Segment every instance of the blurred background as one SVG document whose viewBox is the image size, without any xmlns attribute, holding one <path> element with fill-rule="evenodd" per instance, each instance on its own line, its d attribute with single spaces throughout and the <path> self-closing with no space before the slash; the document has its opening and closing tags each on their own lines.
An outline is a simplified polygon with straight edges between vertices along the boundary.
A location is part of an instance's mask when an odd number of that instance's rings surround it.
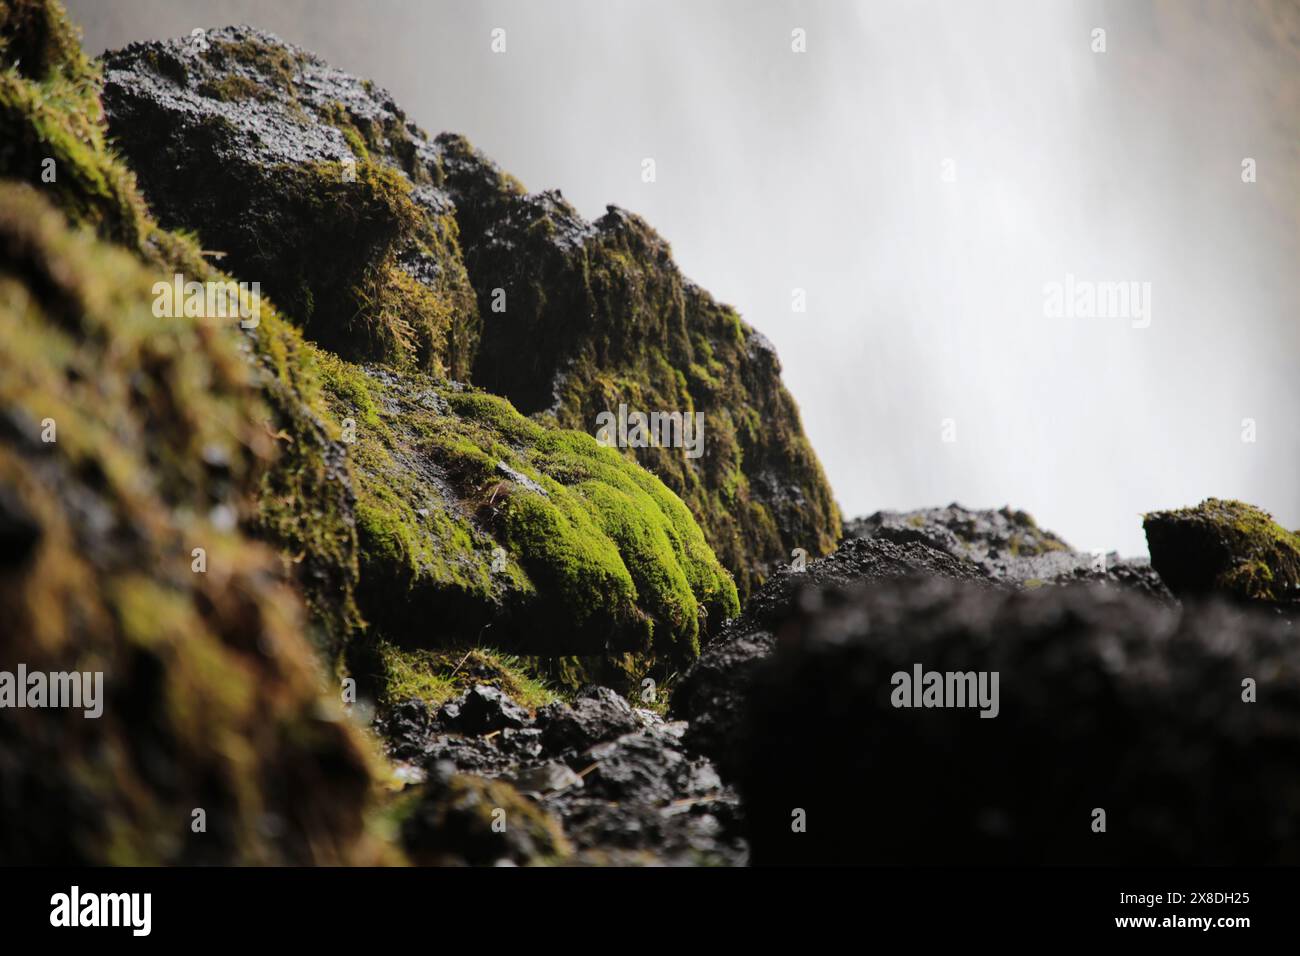
<svg viewBox="0 0 1300 956">
<path fill-rule="evenodd" d="M 815 3 L 738 0 L 402 2 L 398 0 L 67 0 L 90 52 L 240 22 L 266 29 L 386 88 L 426 132 L 461 131 L 532 190 L 557 188 L 589 218 L 613 203 L 640 213 L 671 243 L 681 269 L 771 338 L 845 515 L 945 504 L 1022 507 L 1077 548 L 1146 553 L 1139 513 L 1216 496 L 1247 499 L 1300 528 L 1300 2 L 1237 0 L 972 0 Z M 1067 277 L 1151 283 L 1150 327 L 1122 318 L 1047 318 L 1043 286 Z M 642 159 L 655 159 L 656 182 L 642 182 Z M 505 29 L 505 53 L 490 50 L 495 28 Z M 804 30 L 806 53 L 792 52 L 793 30 Z M 1242 182 L 1245 159 L 1254 159 L 1255 183 Z M 807 311 L 794 311 L 795 289 L 804 290 Z"/>
</svg>

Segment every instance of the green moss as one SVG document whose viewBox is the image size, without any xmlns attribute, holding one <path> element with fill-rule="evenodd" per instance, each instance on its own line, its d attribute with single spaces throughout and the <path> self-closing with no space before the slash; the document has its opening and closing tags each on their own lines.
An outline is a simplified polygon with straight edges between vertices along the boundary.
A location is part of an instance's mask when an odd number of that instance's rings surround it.
<svg viewBox="0 0 1300 956">
<path fill-rule="evenodd" d="M 522 707 L 533 710 L 559 699 L 535 671 L 535 666 L 522 658 L 486 648 L 471 648 L 466 650 L 403 649 L 381 639 L 375 645 L 375 659 L 378 669 L 375 682 L 383 704 L 390 705 L 413 699 L 421 700 L 434 709 L 461 692 L 479 684 L 487 684 L 499 689 Z"/>
<path fill-rule="evenodd" d="M 718 564 L 689 511 L 659 480 L 587 435 L 545 427 L 518 414 L 505 400 L 427 376 L 358 367 L 323 354 L 318 360 L 334 421 L 352 417 L 358 425 L 351 451 L 362 567 L 363 614 L 384 634 L 407 646 L 438 643 L 474 646 L 489 623 L 494 644 L 528 654 L 636 654 L 667 661 L 689 660 L 696 654 L 705 624 L 736 614 L 739 605 L 733 582 Z M 439 634 L 425 634 L 428 620 L 442 621 Z"/>
<path fill-rule="evenodd" d="M 262 99 L 266 97 L 265 87 L 253 80 L 239 74 L 228 74 L 228 75 L 205 81 L 198 90 L 202 95 L 226 102 L 239 101 L 251 99 Z"/>
<path fill-rule="evenodd" d="M 256 70 L 292 97 L 296 79 L 301 67 L 299 56 L 287 47 L 263 42 L 259 39 L 237 40 L 222 39 L 212 43 L 208 54 L 211 59 L 220 64 L 230 61 Z"/>
<path fill-rule="evenodd" d="M 74 41 L 27 29 L 23 24 L 44 23 L 68 31 L 60 6 L 43 0 L 30 0 L 0 8 L 0 67 L 0 123 L 6 146 L 0 150 L 0 174 L 29 182 L 60 207 L 71 220 L 134 252 L 148 267 L 165 275 L 178 272 L 195 281 L 228 280 L 204 260 L 193 237 L 161 229 L 150 215 L 129 171 L 107 148 L 99 99 L 99 75 Z M 264 298 L 259 327 L 247 336 L 252 342 L 262 402 L 242 413 L 220 404 L 208 415 L 230 435 L 240 430 L 232 415 L 247 414 L 266 453 L 256 460 L 260 481 L 259 506 L 248 522 L 281 548 L 286 566 L 303 584 L 322 645 L 336 649 L 362 625 L 353 597 L 357 575 L 356 545 L 346 459 L 321 399 L 314 353 Z M 194 392 L 213 389 L 210 371 L 202 371 L 202 349 L 191 348 L 199 368 L 179 370 L 174 381 L 160 388 L 154 399 L 183 401 Z M 220 442 L 207 449 L 191 444 L 178 459 L 187 471 L 176 479 L 200 488 L 204 459 L 218 453 Z M 248 364 L 233 351 L 235 362 L 224 370 L 229 379 L 249 385 Z M 43 159 L 54 158 L 55 183 L 42 181 Z M 32 47 L 67 51 L 63 60 L 32 54 Z M 112 448 L 113 438 L 84 436 L 88 444 Z"/>
<path fill-rule="evenodd" d="M 47 0 L 9 0 L 0 11 L 0 59 L 6 64 L 22 64 L 23 74 L 41 83 L 59 78 L 75 83 L 94 81 L 94 71 L 82 50 L 78 33 L 69 20 L 62 6 Z"/>
</svg>

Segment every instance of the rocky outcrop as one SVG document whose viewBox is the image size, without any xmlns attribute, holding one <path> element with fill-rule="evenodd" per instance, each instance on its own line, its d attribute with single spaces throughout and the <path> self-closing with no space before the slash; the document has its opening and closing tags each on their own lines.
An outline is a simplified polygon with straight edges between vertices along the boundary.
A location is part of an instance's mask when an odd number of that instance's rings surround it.
<svg viewBox="0 0 1300 956">
<path fill-rule="evenodd" d="M 1149 564 L 1143 561 L 1075 552 L 1057 535 L 1039 528 L 1030 514 L 1009 509 L 977 511 L 956 505 L 903 513 L 883 511 L 846 523 L 844 543 L 831 555 L 807 564 L 803 572 L 793 567 L 782 569 L 751 597 L 741 618 L 733 621 L 708 645 L 674 690 L 673 713 L 690 722 L 687 744 L 711 757 L 728 774 L 736 772 L 736 744 L 745 733 L 743 709 L 756 668 L 772 654 L 777 642 L 777 623 L 787 618 L 805 599 L 816 601 L 817 590 L 919 576 L 971 582 L 988 587 L 1023 589 L 1089 583 L 1136 592 L 1166 604 L 1174 600 Z"/>
<path fill-rule="evenodd" d="M 458 136 L 426 137 L 383 92 L 268 34 L 241 27 L 212 31 L 198 39 L 134 45 L 106 56 L 104 97 L 111 128 L 164 224 L 194 230 L 241 279 L 257 280 L 310 339 L 346 359 L 446 374 L 505 397 L 528 416 L 592 434 L 599 414 L 620 409 L 704 415 L 703 455 L 687 459 L 682 448 L 636 447 L 632 454 L 686 503 L 743 594 L 796 547 L 818 556 L 833 548 L 840 531 L 839 515 L 769 344 L 730 310 L 679 275 L 665 242 L 634 215 L 613 209 L 593 225 L 584 221 L 557 193 L 530 194 Z"/>
<path fill-rule="evenodd" d="M 1031 514 L 1006 507 L 996 510 L 973 510 L 954 503 L 944 508 L 920 509 L 908 512 L 883 511 L 846 523 L 845 537 L 874 537 L 902 543 L 916 541 L 979 565 L 994 580 L 1012 585 L 1034 587 L 1050 584 L 1097 582 L 1136 590 L 1158 599 L 1171 600 L 1171 595 L 1149 563 L 1139 559 L 1121 559 L 1116 553 L 1096 554 L 1074 551 L 1061 537 L 1038 526 Z"/>
<path fill-rule="evenodd" d="M 108 669 L 114 716 L 86 731 L 29 715 L 3 741 L 4 767 L 62 767 L 47 777 L 15 769 L 6 819 L 21 824 L 20 805 L 62 815 L 60 826 L 18 829 L 6 846 L 14 859 L 162 862 L 323 862 L 368 858 L 374 852 L 363 824 L 371 789 L 369 755 L 361 739 L 332 713 L 313 643 L 334 668 L 368 661 L 388 637 L 418 646 L 498 627 L 494 636 L 548 652 L 585 651 L 605 660 L 657 654 L 665 663 L 693 656 L 702 624 L 736 613 L 736 592 L 684 505 L 653 476 L 588 437 L 525 420 L 505 402 L 434 375 L 352 365 L 303 340 L 267 299 L 252 324 L 159 313 L 156 282 L 227 283 L 193 243 L 154 222 L 125 167 L 107 150 L 98 111 L 97 76 L 74 42 L 55 42 L 67 24 L 56 4 L 36 1 L 6 6 L 0 24 L 6 55 L 25 57 L 0 73 L 0 107 L 5 126 L 0 174 L 28 179 L 61 207 L 60 215 L 14 185 L 0 193 L 6 334 L 1 535 L 15 556 L 4 568 L 5 660 L 97 663 Z M 211 839 L 183 839 L 195 809 L 207 810 Z M 127 250 L 115 251 L 67 228 L 86 226 Z M 312 612 L 309 623 L 291 584 L 297 582 Z M 58 444 L 43 440 L 47 419 L 58 429 Z M 71 50 L 60 64 L 47 51 Z M 361 607 L 378 622 L 367 630 Z"/>
<path fill-rule="evenodd" d="M 1145 514 L 1144 526 L 1154 567 L 1171 590 L 1180 597 L 1220 593 L 1239 601 L 1269 604 L 1293 612 L 1300 604 L 1300 535 L 1280 527 L 1267 512 L 1243 502 L 1210 498 L 1195 507 Z"/>
<path fill-rule="evenodd" d="M 754 680 L 740 781 L 754 863 L 927 863 L 1294 864 L 1300 860 L 1300 830 L 1293 810 L 1300 799 L 1300 648 L 1292 627 L 1274 617 L 1211 603 L 1173 608 L 1118 588 L 1070 587 L 1010 591 L 933 578 L 853 590 L 820 592 L 778 624 L 781 644 Z M 984 719 L 976 707 L 896 707 L 899 672 L 911 676 L 918 665 L 926 672 L 999 675 L 996 717 Z"/>
<path fill-rule="evenodd" d="M 163 226 L 197 231 L 206 247 L 223 254 L 222 266 L 246 281 L 256 281 L 314 342 L 347 359 L 383 361 L 395 367 L 443 371 L 464 379 L 479 335 L 477 310 L 460 258 L 450 206 L 430 177 L 436 158 L 392 100 L 311 56 L 247 27 L 236 27 L 181 41 L 136 45 L 104 57 L 104 100 L 114 135 Z"/>
<path fill-rule="evenodd" d="M 510 398 L 522 411 L 552 417 L 562 426 L 591 431 L 602 412 L 619 410 L 702 412 L 706 428 L 704 456 L 692 464 L 678 449 L 638 448 L 636 458 L 662 478 L 691 507 L 720 559 L 734 573 L 743 596 L 796 547 L 816 556 L 830 551 L 840 534 L 840 518 L 817 459 L 804 437 L 796 406 L 781 384 L 779 360 L 767 340 L 677 271 L 668 244 L 637 216 L 612 206 L 595 223 L 587 223 L 556 191 L 531 195 L 459 136 L 438 136 L 448 190 L 455 203 L 467 268 L 477 294 L 485 329 L 474 367 L 474 382 Z"/>
<path fill-rule="evenodd" d="M 433 185 L 415 174 L 417 149 L 389 103 L 356 81 L 245 30 L 214 33 L 202 57 L 181 46 L 137 50 L 150 80 L 132 91 L 138 135 L 120 137 L 127 154 L 154 160 L 170 149 L 162 168 L 179 179 L 155 189 L 172 224 L 189 215 L 213 224 L 228 252 L 221 264 L 252 270 L 239 276 L 287 297 L 307 331 L 351 354 L 383 357 L 388 365 L 360 368 L 302 340 L 267 299 L 260 302 L 260 319 L 244 332 L 267 408 L 260 413 L 277 448 L 260 474 L 259 507 L 249 521 L 281 550 L 304 591 L 329 654 L 353 650 L 368 620 L 370 635 L 416 647 L 476 640 L 490 626 L 496 644 L 535 653 L 617 657 L 625 653 L 668 662 L 694 657 L 702 628 L 737 612 L 736 592 L 686 508 L 660 481 L 587 436 L 538 425 L 497 399 L 416 367 L 458 369 L 460 331 L 429 327 L 415 350 L 360 348 L 339 315 L 380 326 L 393 315 L 347 293 L 373 281 L 430 320 L 444 314 L 473 317 L 473 296 L 460 302 L 440 283 L 459 269 L 452 221 L 432 222 Z M 14 143 L 47 141 L 60 174 L 113 186 L 107 197 L 74 187 L 56 194 L 71 214 L 130 246 L 162 280 L 226 281 L 191 244 L 153 223 L 126 170 L 105 148 L 93 72 L 82 57 L 76 77 L 59 79 L 83 91 L 81 109 L 53 112 L 48 99 L 6 76 L 4 101 L 14 103 Z M 363 133 L 396 167 L 359 157 L 359 179 L 341 192 L 306 190 L 301 196 L 322 209 L 300 206 L 281 178 L 325 165 Z M 382 223 L 399 214 L 425 230 L 445 227 L 446 248 L 396 233 L 374 248 L 351 215 L 348 202 L 367 202 L 378 187 L 400 210 L 368 210 L 362 218 Z M 184 136 L 154 140 L 164 119 L 198 123 Z M 303 230 L 333 244 L 341 265 L 313 252 Z M 408 280 L 447 300 L 437 307 L 407 293 Z M 191 148 L 220 171 L 214 177 L 193 175 Z M 343 122 L 336 98 L 360 97 Z M 256 122 L 298 124 L 273 136 Z M 108 101 L 117 102 L 114 65 L 108 64 Z M 211 141 L 198 133 L 220 127 L 234 138 Z M 276 241 L 240 231 L 252 224 L 267 228 Z M 246 202 L 253 215 L 229 215 L 230 203 Z M 10 150 L 16 170 L 36 157 Z M 319 308 L 310 312 L 296 297 L 305 290 Z M 249 91 L 252 75 L 267 84 L 261 95 Z M 254 197 L 238 191 L 233 180 L 263 192 Z M 307 122 L 309 108 L 335 123 Z M 57 7 L 34 3 L 30 8 L 57 16 Z M 369 278 L 339 278 L 359 268 Z"/>
</svg>

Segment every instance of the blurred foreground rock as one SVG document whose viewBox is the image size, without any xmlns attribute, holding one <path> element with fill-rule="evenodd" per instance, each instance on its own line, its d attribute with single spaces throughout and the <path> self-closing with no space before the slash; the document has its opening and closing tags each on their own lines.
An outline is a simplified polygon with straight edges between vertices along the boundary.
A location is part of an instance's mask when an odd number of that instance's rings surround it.
<svg viewBox="0 0 1300 956">
<path fill-rule="evenodd" d="M 754 863 L 929 863 L 1296 864 L 1300 859 L 1300 651 L 1293 627 L 1268 615 L 1210 602 L 1173 609 L 1124 590 L 1091 586 L 1016 592 L 935 578 L 819 592 L 774 625 L 778 649 L 753 678 L 740 781 Z M 976 708 L 895 708 L 893 674 L 924 671 L 999 673 L 998 716 L 984 719 Z M 1105 811 L 1105 832 L 1093 832 L 1097 808 Z M 794 832 L 800 810 L 807 832 Z"/>
</svg>

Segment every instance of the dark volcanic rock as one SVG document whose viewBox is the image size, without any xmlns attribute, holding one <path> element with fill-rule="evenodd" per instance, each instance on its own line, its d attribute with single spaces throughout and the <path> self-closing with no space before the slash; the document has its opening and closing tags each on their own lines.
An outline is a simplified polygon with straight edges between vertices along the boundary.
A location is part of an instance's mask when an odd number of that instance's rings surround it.
<svg viewBox="0 0 1300 956">
<path fill-rule="evenodd" d="M 1109 584 L 1141 591 L 1149 596 L 1169 600 L 1171 596 L 1147 561 L 1122 558 L 1114 553 L 1098 554 L 1074 551 L 1061 537 L 1038 526 L 1030 514 L 1007 507 L 996 510 L 972 510 L 953 503 L 946 507 L 901 512 L 883 511 L 845 523 L 845 537 L 881 538 L 900 543 L 916 541 L 979 565 L 995 581 L 1031 587 L 1088 581 Z"/>
<path fill-rule="evenodd" d="M 1300 535 L 1282 528 L 1265 511 L 1239 501 L 1208 499 L 1196 507 L 1150 513 L 1143 518 L 1153 565 L 1174 593 L 1193 596 L 1217 592 L 1241 601 L 1260 602 L 1294 609 L 1300 602 Z"/>
<path fill-rule="evenodd" d="M 450 708 L 454 708 L 454 719 L 448 722 L 455 729 L 467 734 L 483 734 L 508 728 L 517 729 L 524 727 L 530 720 L 528 712 L 515 703 L 498 689 L 487 685 L 477 685 L 452 704 L 444 705 L 444 716 Z"/>
<path fill-rule="evenodd" d="M 740 837 L 742 816 L 736 795 L 722 783 L 709 760 L 685 754 L 680 742 L 683 724 L 650 723 L 645 729 L 596 746 L 580 755 L 586 763 L 582 789 L 566 789 L 546 797 L 545 805 L 563 818 L 568 835 L 577 845 L 589 848 L 589 858 L 594 862 L 662 862 L 696 864 L 738 864 L 747 859 L 747 850 Z"/>
<path fill-rule="evenodd" d="M 524 726 L 494 732 L 466 732 L 463 703 L 444 705 L 438 717 L 421 720 L 409 711 L 418 706 L 414 701 L 388 714 L 380 726 L 394 757 L 420 765 L 433 784 L 432 808 L 424 817 L 421 856 L 428 856 L 429 831 L 443 812 L 448 767 L 477 779 L 508 782 L 522 799 L 556 820 L 582 863 L 737 864 L 746 859 L 738 800 L 706 758 L 687 753 L 681 740 L 686 724 L 665 721 L 650 711 L 633 708 L 607 687 L 585 687 L 571 706 L 558 702 L 540 709 L 535 719 L 524 715 Z M 473 850 L 476 860 L 494 854 L 521 861 L 526 854 L 508 852 L 501 840 Z M 477 687 L 466 699 L 471 700 L 489 688 Z"/>
<path fill-rule="evenodd" d="M 821 594 L 821 605 L 796 608 L 781 625 L 782 646 L 754 678 L 740 784 L 755 863 L 1019 862 L 1160 864 L 1300 863 L 1300 645 L 1291 626 L 1271 616 L 1211 603 L 1176 609 L 1122 590 L 1088 586 L 1011 591 L 931 578 Z M 893 674 L 924 671 L 998 673 L 998 715 L 985 720 L 975 708 L 895 708 Z M 1258 703 L 1243 701 L 1246 678 L 1257 681 Z M 1105 810 L 1105 833 L 1092 830 L 1096 808 Z M 795 832 L 791 822 L 801 809 L 807 832 Z"/>
<path fill-rule="evenodd" d="M 675 689 L 672 702 L 673 714 L 691 722 L 686 739 L 691 748 L 710 756 L 728 775 L 735 770 L 736 743 L 743 731 L 743 702 L 755 667 L 771 654 L 776 642 L 774 624 L 796 607 L 803 593 L 817 594 L 817 588 L 922 575 L 930 575 L 980 584 L 990 580 L 978 566 L 915 541 L 896 543 L 883 538 L 847 539 L 831 556 L 809 563 L 803 572 L 781 569 L 753 596 L 742 617 L 729 623 L 716 640 L 709 644 Z"/>
<path fill-rule="evenodd" d="M 552 703 L 538 711 L 537 720 L 542 729 L 543 744 L 552 752 L 585 748 L 636 730 L 641 725 L 626 700 L 611 689 L 602 687 L 590 687 L 583 690 L 571 706 L 561 702 Z"/>
</svg>

